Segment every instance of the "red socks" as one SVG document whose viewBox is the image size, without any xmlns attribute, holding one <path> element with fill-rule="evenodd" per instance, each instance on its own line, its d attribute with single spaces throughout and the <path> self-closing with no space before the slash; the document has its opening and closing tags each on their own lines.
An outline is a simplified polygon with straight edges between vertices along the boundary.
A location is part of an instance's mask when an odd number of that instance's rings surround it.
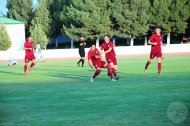
<svg viewBox="0 0 190 126">
<path fill-rule="evenodd" d="M 30 66 L 31 69 L 34 65 L 35 67 L 35 63 L 32 63 Z"/>
<path fill-rule="evenodd" d="M 145 69 L 145 71 L 148 67 L 150 63 L 149 60 L 146 64 Z"/>
<path fill-rule="evenodd" d="M 158 63 L 158 73 L 160 73 L 162 68 L 162 67 L 161 63 Z"/>
<path fill-rule="evenodd" d="M 96 70 L 96 72 L 94 74 L 93 78 L 94 78 L 100 74 L 101 70 Z"/>
<path fill-rule="evenodd" d="M 25 73 L 27 69 L 27 65 L 24 65 L 24 71 Z"/>
<path fill-rule="evenodd" d="M 109 65 L 105 68 L 107 68 L 108 72 L 109 75 L 112 80 L 112 72 L 110 66 Z"/>
<path fill-rule="evenodd" d="M 112 68 L 112 72 L 115 77 L 117 76 L 115 68 Z"/>
</svg>

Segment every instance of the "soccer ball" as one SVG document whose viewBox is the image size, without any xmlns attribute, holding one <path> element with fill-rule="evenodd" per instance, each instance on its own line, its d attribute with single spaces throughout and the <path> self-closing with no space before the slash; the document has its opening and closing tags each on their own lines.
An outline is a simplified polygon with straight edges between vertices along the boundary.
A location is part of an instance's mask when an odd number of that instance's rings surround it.
<svg viewBox="0 0 190 126">
<path fill-rule="evenodd" d="M 9 60 L 8 61 L 8 66 L 13 66 L 17 65 L 17 61 L 15 59 L 11 59 Z"/>
</svg>

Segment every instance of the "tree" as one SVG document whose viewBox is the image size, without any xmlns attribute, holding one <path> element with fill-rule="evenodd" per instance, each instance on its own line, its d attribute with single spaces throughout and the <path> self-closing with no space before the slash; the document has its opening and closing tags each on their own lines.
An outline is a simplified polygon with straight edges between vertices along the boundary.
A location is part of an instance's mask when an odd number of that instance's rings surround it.
<svg viewBox="0 0 190 126">
<path fill-rule="evenodd" d="M 11 47 L 11 41 L 8 34 L 4 25 L 0 24 L 0 50 L 1 50 L 5 51 Z"/>
<path fill-rule="evenodd" d="M 88 38 L 98 38 L 108 33 L 111 33 L 110 30 L 111 25 L 110 16 L 108 9 L 109 9 L 110 0 L 82 0 L 84 1 L 78 0 L 71 0 L 70 3 L 70 5 L 66 7 L 66 8 L 61 14 L 61 19 L 64 24 L 63 25 L 63 33 L 72 38 L 78 38 L 78 35 L 83 35 Z"/>
<path fill-rule="evenodd" d="M 36 9 L 34 16 L 34 18 L 32 20 L 32 27 L 31 25 L 30 30 L 31 32 L 33 28 L 34 29 L 36 24 L 40 24 L 43 31 L 48 37 L 51 36 L 51 23 L 52 21 L 50 17 L 50 13 L 48 9 L 47 8 L 47 1 L 45 0 L 40 0 L 40 2 Z"/>
<path fill-rule="evenodd" d="M 164 32 L 168 33 L 167 43 L 170 44 L 170 34 L 171 32 L 178 33 L 184 33 L 186 28 L 187 28 L 187 21 L 190 15 L 190 10 L 189 5 L 190 7 L 190 1 L 188 0 L 153 0 L 152 5 L 151 11 L 152 15 L 151 18 L 151 22 L 152 26 L 160 26 L 163 28 Z"/>
<path fill-rule="evenodd" d="M 130 36 L 131 38 L 131 45 L 133 45 L 133 39 L 138 36 L 141 36 L 146 34 L 149 28 L 148 19 L 149 21 L 149 15 L 148 15 L 150 7 L 150 3 L 149 0 L 112 0 L 112 22 L 113 26 L 112 28 L 117 36 L 125 37 Z"/>
<path fill-rule="evenodd" d="M 33 14 L 32 9 L 33 11 L 32 4 L 32 0 L 7 0 L 7 5 L 8 11 L 7 15 L 10 19 L 11 18 L 25 22 L 26 31 L 26 35 L 29 36 L 29 29 L 31 22 L 31 20 L 33 16 Z"/>
<path fill-rule="evenodd" d="M 42 25 L 40 24 L 35 24 L 33 29 L 31 31 L 31 36 L 33 39 L 36 45 L 39 41 L 40 43 L 42 47 L 42 48 L 46 48 L 47 42 L 48 44 L 48 39 L 44 31 L 43 32 Z"/>
</svg>

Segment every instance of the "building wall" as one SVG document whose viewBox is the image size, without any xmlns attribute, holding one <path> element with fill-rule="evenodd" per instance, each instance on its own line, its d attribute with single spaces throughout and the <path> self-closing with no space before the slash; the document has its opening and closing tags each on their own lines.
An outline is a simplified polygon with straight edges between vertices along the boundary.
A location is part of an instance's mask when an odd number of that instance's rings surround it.
<svg viewBox="0 0 190 126">
<path fill-rule="evenodd" d="M 5 27 L 6 25 L 6 29 L 8 33 L 12 43 L 11 49 L 10 47 L 7 51 L 14 51 L 12 52 L 23 50 L 23 46 L 25 39 L 25 28 L 24 24 L 6 24 Z"/>
<path fill-rule="evenodd" d="M 43 57 L 47 59 L 62 58 L 75 58 L 79 57 L 78 50 L 79 49 L 57 49 L 55 50 L 42 50 Z M 115 47 L 116 54 L 119 56 L 126 55 L 147 55 L 147 57 L 149 57 L 150 49 L 152 47 L 148 46 L 137 46 L 129 47 L 131 46 L 128 46 L 124 47 Z M 174 44 L 170 45 L 167 46 L 163 47 L 162 48 L 163 54 L 166 53 L 190 53 L 190 44 Z M 25 55 L 24 50 L 20 51 L 1 51 L 0 54 L 0 61 L 5 60 L 11 59 L 16 59 L 23 60 Z M 89 48 L 86 48 L 86 57 L 89 50 Z"/>
</svg>

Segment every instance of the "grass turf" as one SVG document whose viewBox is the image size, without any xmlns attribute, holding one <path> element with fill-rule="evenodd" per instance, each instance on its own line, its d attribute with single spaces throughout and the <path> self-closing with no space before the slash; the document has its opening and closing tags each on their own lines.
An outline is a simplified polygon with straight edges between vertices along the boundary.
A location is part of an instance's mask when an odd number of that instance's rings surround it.
<svg viewBox="0 0 190 126">
<path fill-rule="evenodd" d="M 26 77 L 23 76 L 23 63 L 19 63 L 18 66 L 12 67 L 8 67 L 6 63 L 0 63 L 0 125 L 7 126 L 13 126 L 17 125 L 22 126 L 71 126 L 186 126 L 190 125 L 190 69 L 189 65 L 190 61 L 190 56 L 168 56 L 163 61 L 163 71 L 160 77 L 157 76 L 157 65 L 156 61 L 152 64 L 150 66 L 146 74 L 143 72 L 145 63 L 148 59 L 144 58 L 125 58 L 119 59 L 119 68 L 118 73 L 120 77 L 120 80 L 116 82 L 111 82 L 107 76 L 107 71 L 103 70 L 101 74 L 95 80 L 93 84 L 89 82 L 90 79 L 94 71 L 87 66 L 83 68 L 76 67 L 76 61 L 47 61 L 42 63 L 38 63 L 34 68 L 32 73 Z M 167 113 L 167 109 L 172 102 L 181 102 L 186 106 L 188 113 L 184 121 L 177 123 L 174 122 L 169 119 Z"/>
</svg>

